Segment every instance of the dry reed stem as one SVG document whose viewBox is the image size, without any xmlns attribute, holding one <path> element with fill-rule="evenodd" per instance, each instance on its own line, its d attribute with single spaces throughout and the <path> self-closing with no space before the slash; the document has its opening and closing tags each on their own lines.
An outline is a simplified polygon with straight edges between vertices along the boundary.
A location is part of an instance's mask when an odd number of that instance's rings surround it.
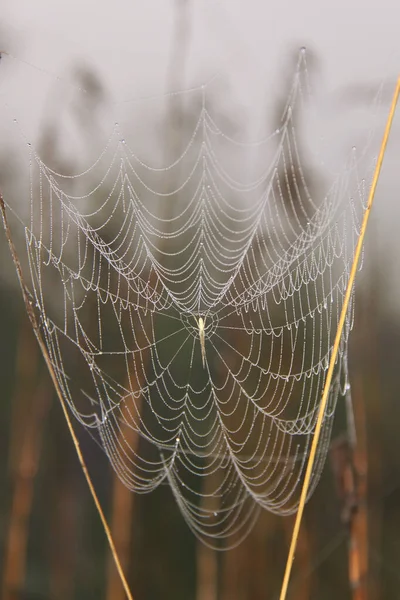
<svg viewBox="0 0 400 600">
<path fill-rule="evenodd" d="M 217 550 L 206 545 L 201 540 L 197 540 L 196 547 L 196 600 L 218 600 L 218 563 Z M 212 473 L 207 475 L 203 481 L 202 488 L 203 495 L 200 504 L 201 508 L 216 511 L 220 510 L 219 499 L 215 496 L 210 497 L 220 478 L 219 473 Z"/>
<path fill-rule="evenodd" d="M 17 350 L 14 380 L 16 384 L 15 387 L 12 400 L 10 430 L 11 433 L 9 447 L 9 471 L 11 478 L 18 471 L 21 451 L 21 441 L 24 436 L 27 424 L 27 414 L 29 416 L 29 408 L 31 404 L 30 396 L 37 385 L 38 366 L 40 357 L 36 341 L 29 322 L 23 318 L 17 344 Z"/>
<path fill-rule="evenodd" d="M 110 530 L 82 454 L 79 442 L 74 431 L 70 417 L 52 364 L 45 344 L 41 336 L 40 330 L 32 304 L 28 289 L 25 284 L 19 259 L 13 242 L 11 233 L 7 218 L 5 204 L 2 194 L 0 192 L 0 209 L 2 214 L 5 233 L 12 257 L 21 289 L 25 306 L 35 335 L 42 353 L 62 408 L 66 422 L 74 444 L 78 459 L 86 480 L 102 524 L 105 533 L 123 586 L 128 600 L 134 600 L 132 596 L 116 551 Z"/>
<path fill-rule="evenodd" d="M 12 460 L 12 470 L 13 492 L 9 519 L 8 532 L 4 562 L 4 569 L 1 598 L 7 600 L 22 592 L 25 579 L 26 567 L 26 555 L 31 511 L 34 492 L 34 483 L 39 464 L 44 421 L 51 403 L 52 390 L 46 372 L 37 383 L 32 381 L 36 376 L 38 362 L 36 358 L 36 347 L 33 357 L 32 352 L 28 352 L 29 360 L 24 360 L 27 339 L 24 331 L 18 359 L 19 384 L 15 399 L 17 404 L 13 421 L 10 445 L 14 452 Z M 29 410 L 22 411 L 22 404 L 26 404 L 29 397 Z M 26 385 L 24 375 L 28 375 L 28 380 L 31 384 Z M 34 394 L 30 391 L 35 388 Z"/>
<path fill-rule="evenodd" d="M 358 266 L 366 230 L 383 161 L 400 91 L 400 78 L 399 76 L 394 93 L 373 177 L 367 204 L 362 223 L 347 287 L 341 312 L 328 370 L 317 418 L 316 425 L 311 447 L 294 527 L 279 600 L 286 600 L 292 566 L 294 559 L 300 527 L 309 488 L 319 440 L 326 408 L 335 364 L 347 312 Z"/>
<path fill-rule="evenodd" d="M 126 570 L 128 569 L 130 552 L 132 522 L 133 520 L 134 496 L 131 490 L 125 486 L 116 473 L 113 477 L 112 512 L 110 526 L 122 566 Z M 124 592 L 120 584 L 120 580 L 117 573 L 116 573 L 113 560 L 109 560 L 107 568 L 107 587 L 105 596 L 107 600 L 122 600 Z M 126 428 L 128 436 L 130 432 L 136 433 L 132 429 Z M 132 437 L 132 444 L 134 442 Z"/>
<path fill-rule="evenodd" d="M 377 592 L 377 582 L 373 576 L 369 551 L 369 543 L 379 529 L 379 518 L 370 519 L 368 501 L 371 486 L 374 482 L 374 459 L 376 452 L 376 448 L 370 448 L 370 442 L 376 441 L 376 432 L 373 439 L 369 440 L 367 426 L 368 414 L 374 405 L 379 405 L 379 390 L 372 375 L 377 362 L 375 341 L 376 335 L 376 313 L 373 309 L 374 305 L 374 288 L 368 291 L 368 302 L 362 296 L 356 321 L 356 356 L 353 367 L 354 371 L 352 389 L 355 427 L 357 434 L 357 444 L 353 444 L 352 451 L 352 456 L 355 486 L 355 495 L 356 505 L 351 514 L 349 530 L 349 580 L 352 593 L 352 600 L 371 600 L 380 596 Z M 378 415 L 372 413 L 376 420 L 376 424 L 380 423 Z M 367 368 L 368 375 L 364 374 Z"/>
<path fill-rule="evenodd" d="M 116 472 L 113 476 L 112 505 L 112 511 L 110 523 L 112 533 L 123 568 L 127 571 L 129 564 L 131 539 L 132 537 L 132 526 L 134 514 L 134 496 L 132 492 L 120 479 Z M 119 439 L 122 446 L 124 445 L 128 446 L 130 450 L 136 451 L 139 441 L 139 435 L 137 430 L 132 427 L 126 425 L 125 418 L 129 418 L 129 414 L 125 417 L 123 408 L 122 411 L 121 429 L 119 435 Z M 106 598 L 108 600 L 121 600 L 123 592 L 112 561 L 109 561 L 108 568 Z M 129 387 L 129 380 L 125 386 Z M 137 401 L 141 402 L 141 396 Z"/>
</svg>

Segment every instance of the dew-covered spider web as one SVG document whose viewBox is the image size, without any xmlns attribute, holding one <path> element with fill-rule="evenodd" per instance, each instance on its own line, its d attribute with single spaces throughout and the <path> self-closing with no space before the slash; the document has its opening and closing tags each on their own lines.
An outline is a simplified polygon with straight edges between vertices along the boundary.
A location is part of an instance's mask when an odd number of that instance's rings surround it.
<svg viewBox="0 0 400 600">
<path fill-rule="evenodd" d="M 188 525 L 200 539 L 218 548 L 236 544 L 249 532 L 262 508 L 283 515 L 296 510 L 315 422 L 369 185 L 359 174 L 357 156 L 354 151 L 341 172 L 321 195 L 311 188 L 302 161 L 297 118 L 306 94 L 305 57 L 301 54 L 279 128 L 266 138 L 251 143 L 229 135 L 212 112 L 207 85 L 183 94 L 196 113 L 192 129 L 181 142 L 178 154 L 168 162 L 144 160 L 132 147 L 117 124 L 99 158 L 80 175 L 60 174 L 30 146 L 31 218 L 25 230 L 32 299 L 62 394 L 76 419 L 98 438 L 119 478 L 131 490 L 146 494 L 161 484 L 168 484 Z M 323 467 L 338 398 L 350 393 L 347 372 L 347 347 L 353 312 L 352 301 L 340 346 L 309 494 L 315 489 Z"/>
</svg>

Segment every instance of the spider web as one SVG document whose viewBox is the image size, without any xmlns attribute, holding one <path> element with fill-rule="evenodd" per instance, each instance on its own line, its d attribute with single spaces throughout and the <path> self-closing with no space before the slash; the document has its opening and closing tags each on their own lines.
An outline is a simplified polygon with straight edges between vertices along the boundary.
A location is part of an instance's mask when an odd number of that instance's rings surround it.
<svg viewBox="0 0 400 600">
<path fill-rule="evenodd" d="M 236 545 L 249 532 L 262 508 L 283 515 L 296 511 L 317 413 L 369 186 L 359 177 L 356 153 L 323 196 L 312 194 L 300 156 L 296 115 L 306 91 L 304 53 L 301 54 L 280 127 L 270 136 L 256 142 L 240 142 L 223 131 L 209 107 L 207 85 L 187 92 L 198 112 L 190 135 L 178 158 L 158 167 L 145 161 L 132 150 L 117 125 L 97 161 L 83 173 L 71 176 L 55 172 L 30 146 L 31 220 L 25 231 L 32 294 L 47 348 L 64 397 L 78 421 L 96 435 L 116 472 L 127 488 L 145 494 L 168 482 L 183 515 L 195 535 L 216 548 Z M 338 396 L 350 393 L 347 371 L 347 343 L 354 313 L 351 301 L 337 359 L 309 494 L 315 489 L 324 464 Z"/>
</svg>

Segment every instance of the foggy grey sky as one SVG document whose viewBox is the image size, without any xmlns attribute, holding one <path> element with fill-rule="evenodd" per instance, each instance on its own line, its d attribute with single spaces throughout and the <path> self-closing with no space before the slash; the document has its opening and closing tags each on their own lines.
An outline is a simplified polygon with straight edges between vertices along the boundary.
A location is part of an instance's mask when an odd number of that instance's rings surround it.
<svg viewBox="0 0 400 600">
<path fill-rule="evenodd" d="M 283 0 L 271 2 L 236 0 L 190 0 L 194 34 L 191 49 L 196 56 L 213 56 L 214 64 L 230 54 L 236 48 L 253 54 L 252 59 L 263 65 L 276 63 L 289 46 L 305 44 L 315 48 L 322 57 L 326 78 L 334 84 L 356 77 L 375 77 L 392 70 L 395 75 L 400 52 L 397 35 L 396 3 L 391 0 L 384 0 L 378 4 L 371 1 L 340 0 L 329 2 Z M 74 57 L 82 56 L 95 63 L 104 74 L 121 83 L 121 67 L 131 63 L 133 77 L 150 67 L 156 75 L 168 53 L 173 22 L 178 1 L 166 0 L 96 2 L 92 0 L 52 2 L 48 0 L 2 0 L 2 27 L 19 56 L 46 68 L 58 68 Z"/>
<path fill-rule="evenodd" d="M 236 0 L 188 0 L 188 23 L 190 27 L 188 55 L 184 60 L 185 73 L 177 77 L 183 87 L 197 84 L 219 70 L 235 81 L 236 101 L 245 105 L 265 101 L 265 91 L 271 90 L 270 97 L 274 96 L 274 88 L 295 47 L 306 46 L 318 56 L 319 70 L 318 77 L 327 93 L 357 81 L 377 84 L 384 78 L 394 82 L 400 65 L 400 48 L 393 0 L 384 0 L 379 4 L 357 0 L 328 2 L 283 0 L 271 2 Z M 92 0 L 60 0 L 55 3 L 48 0 L 3 0 L 0 49 L 9 49 L 15 57 L 38 67 L 33 69 L 18 61 L 3 61 L 0 93 L 6 92 L 7 100 L 19 119 L 26 118 L 23 124 L 25 132 L 38 118 L 34 111 L 43 103 L 46 88 L 54 86 L 54 80 L 37 69 L 64 76 L 67 68 L 80 62 L 94 67 L 111 91 L 114 102 L 149 93 L 165 91 L 167 65 L 170 58 L 177 8 L 184 1 L 166 0 L 96 2 Z M 324 135 L 329 135 L 330 124 L 337 128 L 338 110 L 326 121 Z"/>
<path fill-rule="evenodd" d="M 383 0 L 378 3 L 367 0 L 339 0 L 324 2 L 313 0 L 277 0 L 266 2 L 259 0 L 188 0 L 191 32 L 185 75 L 181 80 L 184 87 L 200 82 L 221 69 L 233 78 L 236 97 L 228 100 L 249 107 L 273 96 L 276 83 L 294 48 L 305 45 L 317 54 L 319 65 L 318 77 L 328 96 L 343 86 L 359 82 L 378 84 L 384 78 L 393 85 L 400 71 L 400 47 L 398 31 L 398 8 L 394 0 Z M 0 49 L 9 50 L 18 60 L 3 60 L 0 71 L 0 104 L 7 102 L 9 109 L 3 112 L 2 120 L 16 116 L 28 138 L 37 129 L 47 93 L 55 81 L 46 71 L 64 76 L 66 68 L 80 62 L 94 67 L 110 89 L 115 102 L 144 94 L 165 91 L 166 75 L 178 2 L 174 0 L 121 1 L 106 2 L 95 0 L 3 0 L 0 27 Z M 320 136 L 324 136 L 337 148 L 330 153 L 332 158 L 357 141 L 366 114 L 342 109 L 333 103 L 328 112 L 322 111 Z M 380 223 L 382 241 L 397 231 L 395 224 L 400 214 L 395 183 L 398 170 L 397 152 L 392 151 L 387 159 L 378 196 Z M 400 113 L 396 120 L 393 139 L 400 143 Z M 21 61 L 27 61 L 38 68 L 31 68 Z"/>
<path fill-rule="evenodd" d="M 237 80 L 244 78 L 245 87 L 256 82 L 273 82 L 284 64 L 285 56 L 295 46 L 307 45 L 318 54 L 325 87 L 332 89 L 353 80 L 376 80 L 383 77 L 396 77 L 400 58 L 396 17 L 393 13 L 396 3 L 392 0 L 384 0 L 379 3 L 341 0 L 329 2 L 282 0 L 271 2 L 236 0 L 189 0 L 191 36 L 187 66 L 187 84 L 193 83 L 193 72 L 197 75 L 202 65 L 211 72 L 223 67 L 228 71 L 236 70 Z M 49 71 L 61 74 L 66 66 L 80 59 L 95 67 L 112 88 L 116 99 L 120 100 L 153 89 L 163 89 L 178 0 L 165 0 L 97 2 L 93 0 L 61 0 L 55 3 L 48 0 L 3 0 L 1 31 L 15 56 Z M 37 71 L 32 77 L 39 79 Z"/>
</svg>

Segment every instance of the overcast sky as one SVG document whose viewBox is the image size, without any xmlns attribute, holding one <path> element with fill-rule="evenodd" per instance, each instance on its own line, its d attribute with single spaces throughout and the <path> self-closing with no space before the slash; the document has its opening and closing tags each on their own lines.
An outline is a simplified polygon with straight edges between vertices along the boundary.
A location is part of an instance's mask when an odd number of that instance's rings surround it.
<svg viewBox="0 0 400 600">
<path fill-rule="evenodd" d="M 246 105 L 264 100 L 263 92 L 268 89 L 272 92 L 295 47 L 306 46 L 318 57 L 318 77 L 327 93 L 357 82 L 378 84 L 385 77 L 389 83 L 394 82 L 400 69 L 400 45 L 398 41 L 398 21 L 393 0 L 372 1 L 338 0 L 330 2 L 282 0 L 271 2 L 256 0 L 114 0 L 110 3 L 91 0 L 60 0 L 55 3 L 49 0 L 3 0 L 0 27 L 0 49 L 10 50 L 17 61 L 3 61 L 0 91 L 8 93 L 8 100 L 19 119 L 26 117 L 27 122 L 34 122 L 38 103 L 37 96 L 55 81 L 47 73 L 64 76 L 68 67 L 81 63 L 94 67 L 111 92 L 113 100 L 120 102 L 128 98 L 165 90 L 167 68 L 170 62 L 179 6 L 187 5 L 185 28 L 189 29 L 186 55 L 177 68 L 184 64 L 184 73 L 177 73 L 176 80 L 183 88 L 219 72 L 235 80 L 235 101 Z M 336 128 L 340 107 L 326 121 L 326 130 L 334 120 Z M 340 122 L 354 118 L 347 109 Z M 28 67 L 22 60 L 35 65 L 36 69 Z"/>
<path fill-rule="evenodd" d="M 398 39 L 398 21 L 393 0 L 372 1 L 338 0 L 329 2 L 282 0 L 271 2 L 244 0 L 186 0 L 190 39 L 185 80 L 191 85 L 201 69 L 234 71 L 246 88 L 258 81 L 258 85 L 273 82 L 285 63 L 286 56 L 296 46 L 306 45 L 318 55 L 324 84 L 328 90 L 355 81 L 374 81 L 384 77 L 395 78 L 399 70 L 400 46 Z M 67 65 L 80 60 L 94 66 L 111 87 L 117 101 L 153 89 L 161 89 L 165 81 L 165 71 L 171 52 L 171 37 L 176 33 L 175 22 L 179 5 L 185 5 L 185 0 L 163 0 L 99 2 L 95 0 L 60 0 L 56 3 L 49 0 L 2 0 L 1 41 L 15 56 L 43 69 L 61 75 Z M 38 70 L 32 77 L 41 82 Z"/>
<path fill-rule="evenodd" d="M 273 2 L 245 0 L 188 0 L 193 30 L 192 52 L 203 57 L 213 55 L 216 66 L 222 57 L 228 57 L 234 50 L 253 53 L 253 60 L 260 65 L 279 62 L 282 54 L 295 44 L 312 46 L 322 56 L 325 76 L 333 85 L 358 77 L 375 77 L 389 71 L 397 73 L 397 61 L 400 53 L 398 41 L 398 21 L 393 0 L 372 1 L 338 0 L 331 2 L 281 0 Z M 170 40 L 177 6 L 185 0 L 163 0 L 98 2 L 94 0 L 61 0 L 55 4 L 49 0 L 2 0 L 2 25 L 6 42 L 11 43 L 19 56 L 46 68 L 61 68 L 70 58 L 81 57 L 96 64 L 103 73 L 121 85 L 121 74 L 129 62 L 132 68 L 131 79 L 151 69 L 156 76 L 170 47 Z M 131 87 L 125 76 L 125 86 Z"/>
<path fill-rule="evenodd" d="M 368 120 L 366 113 L 336 101 L 338 91 L 356 83 L 378 85 L 384 78 L 389 89 L 400 72 L 399 9 L 393 0 L 340 0 L 321 2 L 314 0 L 276 0 L 268 2 L 260 0 L 187 0 L 186 26 L 188 30 L 187 56 L 178 58 L 186 70 L 176 73 L 176 81 L 185 88 L 220 72 L 234 82 L 234 91 L 226 104 L 241 105 L 251 113 L 253 104 L 258 107 L 267 98 L 272 98 L 281 73 L 286 67 L 295 47 L 306 46 L 318 57 L 318 78 L 327 98 L 332 100 L 319 122 L 320 134 L 335 147 L 329 156 L 332 160 L 346 148 L 359 141 L 360 128 Z M 37 130 L 46 101 L 45 97 L 56 81 L 52 74 L 64 77 L 71 65 L 82 64 L 93 66 L 109 89 L 112 100 L 118 102 L 145 94 L 164 91 L 177 23 L 178 7 L 185 4 L 184 0 L 114 0 L 110 2 L 95 0 L 3 0 L 0 27 L 0 49 L 9 51 L 17 60 L 3 59 L 0 72 L 0 103 L 8 104 L 0 119 L 10 122 L 15 115 L 28 138 Z M 379 206 L 376 210 L 382 240 L 397 238 L 397 223 L 400 216 L 398 196 L 398 152 L 394 151 L 396 139 L 400 144 L 400 109 L 378 196 Z M 383 109 L 390 101 L 386 97 Z M 114 115 L 110 115 L 110 130 Z"/>
</svg>

